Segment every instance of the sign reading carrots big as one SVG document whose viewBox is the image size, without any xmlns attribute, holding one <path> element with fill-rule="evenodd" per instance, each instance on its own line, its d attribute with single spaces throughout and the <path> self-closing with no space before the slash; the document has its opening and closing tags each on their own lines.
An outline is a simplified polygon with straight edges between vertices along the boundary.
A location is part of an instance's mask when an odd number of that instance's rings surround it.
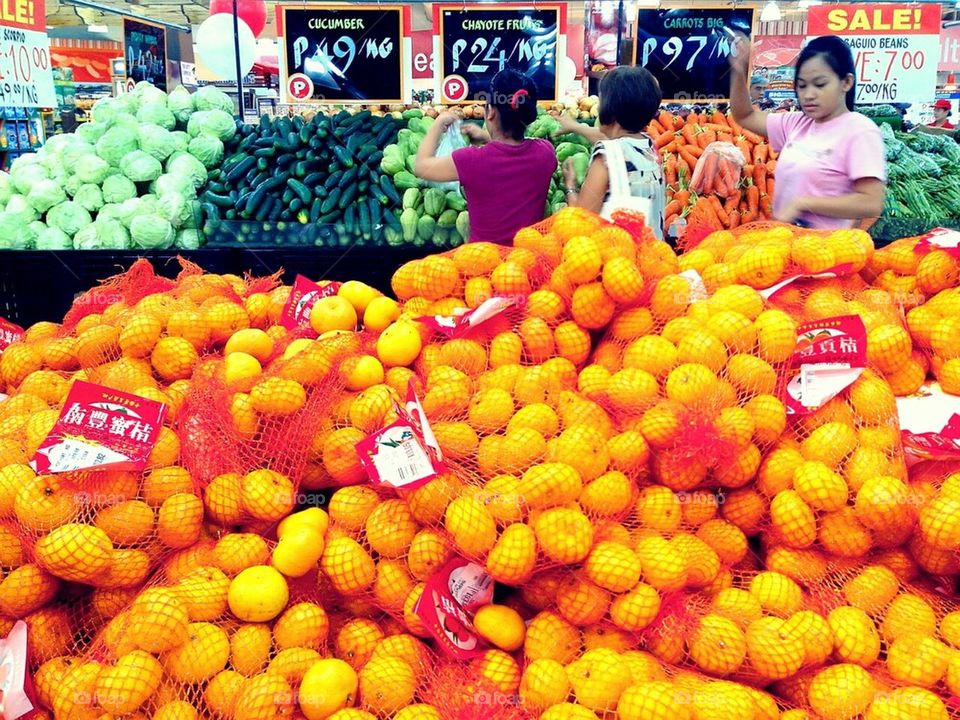
<svg viewBox="0 0 960 720">
<path fill-rule="evenodd" d="M 851 47 L 855 60 L 858 104 L 903 102 L 908 103 L 927 101 L 933 97 L 940 49 L 941 5 L 864 4 L 860 5 L 824 5 L 811 7 L 808 12 L 808 31 L 810 36 L 835 35 L 840 37 Z"/>
</svg>

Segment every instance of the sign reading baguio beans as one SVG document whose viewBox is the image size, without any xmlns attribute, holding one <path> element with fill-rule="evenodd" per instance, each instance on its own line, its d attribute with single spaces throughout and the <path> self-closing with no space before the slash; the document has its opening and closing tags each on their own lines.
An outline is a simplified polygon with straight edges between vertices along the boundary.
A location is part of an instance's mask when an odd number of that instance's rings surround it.
<svg viewBox="0 0 960 720">
<path fill-rule="evenodd" d="M 808 32 L 810 36 L 835 35 L 841 37 L 853 50 L 855 61 L 858 104 L 902 102 L 907 103 L 928 101 L 935 92 L 940 51 L 941 5 L 866 4 L 862 5 L 829 5 L 811 7 L 808 12 Z"/>
<path fill-rule="evenodd" d="M 729 59 L 734 43 L 734 33 L 739 33 L 749 38 L 753 35 L 754 13 L 753 8 L 667 8 L 639 10 L 637 37 L 634 49 L 634 64 L 645 67 L 658 79 L 664 99 L 683 102 L 727 99 L 729 93 Z"/>
<path fill-rule="evenodd" d="M 49 39 L 46 30 L 45 0 L 1 0 L 0 5 L 0 107 L 55 107 L 57 103 L 50 58 Z"/>
<path fill-rule="evenodd" d="M 476 102 L 484 100 L 494 74 L 510 67 L 531 77 L 536 84 L 539 101 L 555 101 L 559 95 L 557 70 L 558 60 L 562 56 L 566 19 L 566 5 L 538 4 L 530 6 L 515 4 L 486 4 L 476 7 L 464 4 L 434 5 L 434 26 L 437 30 L 441 46 L 439 72 L 441 97 L 445 103 Z"/>
<path fill-rule="evenodd" d="M 405 101 L 404 82 L 407 53 L 405 39 L 409 33 L 408 9 L 395 5 L 299 5 L 277 7 L 278 23 L 283 39 L 281 82 L 286 102 L 310 103 L 343 102 L 380 103 L 401 103 Z"/>
</svg>

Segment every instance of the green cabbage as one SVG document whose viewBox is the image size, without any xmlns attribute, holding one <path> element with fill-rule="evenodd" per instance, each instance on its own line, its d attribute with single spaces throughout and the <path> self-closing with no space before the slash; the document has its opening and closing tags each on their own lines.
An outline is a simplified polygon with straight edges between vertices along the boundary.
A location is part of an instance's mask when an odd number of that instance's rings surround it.
<svg viewBox="0 0 960 720">
<path fill-rule="evenodd" d="M 169 193 L 159 198 L 157 202 L 157 214 L 167 219 L 176 230 L 182 227 L 190 220 L 194 207 L 192 202 L 187 200 L 182 195 L 174 193 Z"/>
<path fill-rule="evenodd" d="M 33 233 L 37 236 L 47 228 L 46 224 L 40 220 L 36 220 L 28 224 Z"/>
<path fill-rule="evenodd" d="M 73 243 L 68 235 L 58 228 L 54 227 L 46 227 L 46 229 L 39 233 L 35 242 L 35 246 L 37 250 L 64 250 L 73 249 Z"/>
<path fill-rule="evenodd" d="M 171 135 L 175 144 L 175 152 L 188 152 L 190 137 L 185 131 L 173 131 Z"/>
<path fill-rule="evenodd" d="M 167 130 L 173 130 L 176 126 L 177 122 L 173 113 L 169 110 L 165 103 L 153 103 L 142 105 L 137 114 L 137 118 L 140 123 L 153 125 L 161 127 Z"/>
<path fill-rule="evenodd" d="M 202 134 L 210 134 L 225 142 L 231 139 L 236 133 L 236 121 L 232 115 L 221 110 L 198 111 L 190 117 L 187 129 L 188 133 L 191 137 L 196 137 Z"/>
<path fill-rule="evenodd" d="M 207 182 L 207 170 L 199 160 L 189 153 L 174 153 L 167 162 L 166 169 L 167 173 L 172 173 L 184 175 L 191 178 L 195 187 L 199 189 Z"/>
<path fill-rule="evenodd" d="M 116 106 L 118 114 L 123 114 L 136 115 L 141 103 L 141 96 L 137 93 L 125 93 L 115 98 Z"/>
<path fill-rule="evenodd" d="M 128 154 L 121 160 L 120 167 L 121 171 L 131 180 L 135 182 L 151 182 L 156 179 L 162 174 L 163 170 L 161 163 L 154 157 L 143 151 L 137 150 Z"/>
<path fill-rule="evenodd" d="M 15 190 L 11 176 L 7 172 L 0 171 L 0 204 L 5 206 L 9 199 L 14 194 Z"/>
<path fill-rule="evenodd" d="M 104 98 L 95 103 L 92 110 L 92 114 L 95 122 L 100 123 L 108 123 L 121 111 L 117 98 Z"/>
<path fill-rule="evenodd" d="M 123 202 L 115 212 L 110 212 L 128 228 L 130 228 L 134 219 L 140 215 L 155 214 L 157 198 L 153 195 L 146 195 L 140 198 L 134 198 Z"/>
<path fill-rule="evenodd" d="M 139 141 L 141 150 L 145 152 L 161 162 L 165 161 L 171 154 L 176 151 L 176 143 L 170 131 L 164 128 L 154 125 L 144 124 L 139 129 Z"/>
<path fill-rule="evenodd" d="M 195 197 L 196 191 L 192 177 L 188 175 L 176 173 L 165 173 L 158 178 L 150 187 L 150 191 L 161 197 L 169 193 L 178 194 L 186 197 Z"/>
<path fill-rule="evenodd" d="M 26 160 L 35 156 L 25 155 L 19 158 L 15 161 L 11 170 L 11 176 L 15 187 L 20 194 L 26 195 L 32 186 L 41 180 L 50 178 L 48 170 L 41 164 L 32 160 L 28 161 Z"/>
<path fill-rule="evenodd" d="M 70 236 L 74 235 L 83 228 L 92 223 L 92 218 L 89 211 L 78 203 L 72 201 L 68 201 L 56 206 L 47 213 L 47 224 L 60 229 Z"/>
<path fill-rule="evenodd" d="M 132 95 L 140 98 L 141 106 L 149 104 L 166 104 L 167 96 L 165 92 L 157 88 L 149 82 L 141 81 L 136 84 Z"/>
<path fill-rule="evenodd" d="M 64 148 L 59 157 L 64 167 L 72 172 L 83 157 L 91 156 L 95 157 L 96 150 L 94 145 L 85 141 L 74 143 Z"/>
<path fill-rule="evenodd" d="M 67 200 L 66 194 L 62 187 L 56 182 L 52 180 L 46 179 L 39 181 L 33 185 L 27 196 L 27 200 L 34 209 L 39 213 L 43 214 L 56 205 Z"/>
<path fill-rule="evenodd" d="M 195 109 L 193 96 L 181 85 L 174 89 L 168 97 L 167 102 L 168 109 L 172 112 L 180 126 L 185 126 Z"/>
<path fill-rule="evenodd" d="M 199 229 L 202 221 L 202 213 L 200 200 L 195 199 L 188 200 L 188 215 L 182 226 L 182 229 Z"/>
<path fill-rule="evenodd" d="M 30 224 L 24 223 L 16 213 L 2 212 L 0 216 L 0 249 L 24 250 L 32 248 L 36 240 L 36 232 Z"/>
<path fill-rule="evenodd" d="M 121 127 L 113 127 L 98 140 L 96 147 L 97 154 L 111 165 L 119 167 L 122 160 L 129 154 L 138 150 L 137 134 Z"/>
<path fill-rule="evenodd" d="M 136 197 L 137 193 L 137 189 L 134 183 L 124 175 L 120 174 L 108 177 L 103 183 L 102 192 L 105 203 L 121 203 L 126 200 Z"/>
<path fill-rule="evenodd" d="M 102 122 L 87 122 L 79 125 L 76 131 L 76 135 L 80 138 L 91 144 L 95 144 L 106 132 L 109 129 L 107 124 Z"/>
<path fill-rule="evenodd" d="M 75 174 L 68 177 L 64 184 L 64 188 L 68 196 L 72 198 L 79 189 L 83 182 L 78 175 Z"/>
<path fill-rule="evenodd" d="M 177 234 L 175 243 L 178 248 L 188 250 L 198 249 L 202 243 L 202 238 L 199 232 L 195 229 L 182 229 Z"/>
<path fill-rule="evenodd" d="M 73 166 L 77 177 L 81 183 L 101 184 L 107 179 L 110 166 L 107 161 L 96 155 L 85 155 L 78 160 Z"/>
<path fill-rule="evenodd" d="M 124 113 L 116 116 L 111 123 L 111 129 L 118 128 L 126 130 L 134 134 L 138 132 L 140 124 L 135 115 Z"/>
<path fill-rule="evenodd" d="M 114 219 L 99 219 L 76 234 L 73 240 L 73 248 L 78 249 L 99 249 L 124 250 L 130 248 L 130 234 L 123 224 Z"/>
<path fill-rule="evenodd" d="M 104 204 L 104 200 L 102 192 L 98 185 L 90 184 L 85 184 L 80 187 L 74 197 L 74 201 L 92 213 L 98 211 Z"/>
<path fill-rule="evenodd" d="M 219 166 L 223 160 L 224 152 L 224 146 L 222 141 L 217 137 L 207 134 L 201 134 L 190 141 L 188 148 L 189 153 L 201 161 L 208 170 Z"/>
<path fill-rule="evenodd" d="M 15 194 L 11 196 L 5 207 L 5 214 L 18 216 L 23 224 L 28 224 L 39 219 L 40 215 L 28 201 L 24 195 Z"/>
<path fill-rule="evenodd" d="M 144 249 L 167 249 L 173 244 L 175 237 L 174 229 L 167 219 L 157 214 L 142 214 L 135 217 L 132 221 L 130 227 L 131 239 L 135 245 Z"/>
<path fill-rule="evenodd" d="M 234 101 L 222 91 L 214 86 L 203 86 L 194 95 L 194 103 L 195 109 L 199 111 L 214 110 L 221 110 L 232 115 L 235 112 Z"/>
</svg>

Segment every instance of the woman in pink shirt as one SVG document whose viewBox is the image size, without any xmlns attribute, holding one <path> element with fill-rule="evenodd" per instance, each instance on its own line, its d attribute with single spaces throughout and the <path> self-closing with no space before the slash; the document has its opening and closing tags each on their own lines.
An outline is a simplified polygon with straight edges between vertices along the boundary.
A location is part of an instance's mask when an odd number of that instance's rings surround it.
<svg viewBox="0 0 960 720">
<path fill-rule="evenodd" d="M 518 230 L 543 220 L 551 179 L 558 166 L 553 144 L 544 139 L 524 139 L 525 130 L 537 117 L 536 87 L 531 79 L 516 71 L 508 69 L 497 73 L 491 81 L 485 115 L 486 131 L 470 123 L 463 125 L 463 133 L 476 144 L 455 151 L 448 157 L 435 157 L 442 134 L 459 118 L 451 113 L 442 113 L 432 125 L 416 155 L 415 174 L 422 179 L 434 182 L 460 181 L 470 213 L 471 242 L 483 241 L 509 245 Z"/>
<path fill-rule="evenodd" d="M 741 37 L 731 58 L 731 107 L 734 118 L 746 129 L 767 137 L 772 148 L 780 153 L 776 170 L 776 192 L 773 199 L 774 215 L 780 221 L 824 229 L 850 228 L 861 218 L 880 216 L 884 206 L 886 173 L 883 141 L 878 127 L 866 117 L 853 111 L 856 88 L 854 60 L 849 47 L 838 37 L 815 38 L 805 46 L 796 63 L 795 88 L 803 113 L 768 114 L 757 110 L 751 105 L 747 81 L 750 53 L 749 44 Z"/>
</svg>

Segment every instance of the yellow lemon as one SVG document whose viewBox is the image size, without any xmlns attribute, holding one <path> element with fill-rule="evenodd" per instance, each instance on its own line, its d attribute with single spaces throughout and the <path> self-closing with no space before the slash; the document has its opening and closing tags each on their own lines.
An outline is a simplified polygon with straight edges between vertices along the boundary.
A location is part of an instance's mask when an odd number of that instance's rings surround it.
<svg viewBox="0 0 960 720">
<path fill-rule="evenodd" d="M 234 352 L 226 356 L 224 363 L 225 380 L 232 389 L 243 390 L 248 390 L 252 387 L 253 383 L 262 373 L 262 366 L 256 358 L 246 352 Z"/>
<path fill-rule="evenodd" d="M 228 355 L 238 352 L 244 352 L 254 357 L 261 363 L 266 362 L 272 354 L 274 349 L 274 341 L 266 332 L 260 329 L 246 328 L 236 331 L 228 340 L 224 349 L 224 354 Z"/>
<path fill-rule="evenodd" d="M 520 648 L 524 642 L 526 629 L 523 619 L 517 611 L 507 606 L 491 604 L 482 607 L 476 612 L 473 622 L 475 628 L 479 635 L 495 646 L 507 652 L 512 652 Z"/>
<path fill-rule="evenodd" d="M 245 622 L 266 622 L 276 617 L 286 606 L 289 599 L 289 589 L 286 580 L 278 570 L 270 566 L 258 565 L 243 570 L 232 580 L 228 593 L 228 603 L 231 611 L 236 617 Z"/>
<path fill-rule="evenodd" d="M 284 351 L 283 355 L 283 359 L 286 360 L 291 358 L 310 347 L 314 341 L 309 338 L 299 338 L 291 342 Z"/>
<path fill-rule="evenodd" d="M 350 280 L 343 283 L 339 289 L 337 295 L 342 298 L 346 299 L 354 308 L 358 316 L 362 316 L 369 305 L 374 299 L 380 297 L 381 293 L 374 288 L 362 282 L 354 280 Z"/>
<path fill-rule="evenodd" d="M 331 296 L 319 299 L 311 310 L 310 319 L 311 327 L 320 335 L 332 330 L 339 330 L 350 331 L 355 330 L 357 323 L 357 312 L 352 304 L 345 298 L 338 296 Z"/>
<path fill-rule="evenodd" d="M 379 296 L 372 299 L 366 308 L 363 314 L 363 325 L 366 330 L 374 332 L 381 332 L 400 317 L 401 310 L 400 306 L 396 301 L 391 298 L 383 296 Z"/>
<path fill-rule="evenodd" d="M 324 551 L 324 540 L 322 535 L 312 528 L 304 527 L 299 527 L 288 531 L 279 541 L 272 554 L 272 562 L 274 567 L 287 577 L 302 577 L 312 570 L 316 570 L 317 564 Z"/>
<path fill-rule="evenodd" d="M 341 374 L 344 379 L 346 388 L 351 391 L 361 391 L 383 382 L 384 378 L 384 368 L 380 361 L 373 356 L 364 354 L 350 357 L 345 360 L 340 369 Z"/>
<path fill-rule="evenodd" d="M 341 659 L 327 658 L 314 663 L 304 676 L 299 689 L 299 704 L 301 710 L 308 720 L 324 720 L 343 708 L 353 707 L 356 699 L 358 683 L 358 677 L 354 669 Z"/>
<path fill-rule="evenodd" d="M 419 355 L 422 347 L 422 341 L 419 331 L 412 322 L 397 321 L 386 328 L 377 340 L 376 347 L 377 356 L 385 367 L 409 366 Z"/>
</svg>

